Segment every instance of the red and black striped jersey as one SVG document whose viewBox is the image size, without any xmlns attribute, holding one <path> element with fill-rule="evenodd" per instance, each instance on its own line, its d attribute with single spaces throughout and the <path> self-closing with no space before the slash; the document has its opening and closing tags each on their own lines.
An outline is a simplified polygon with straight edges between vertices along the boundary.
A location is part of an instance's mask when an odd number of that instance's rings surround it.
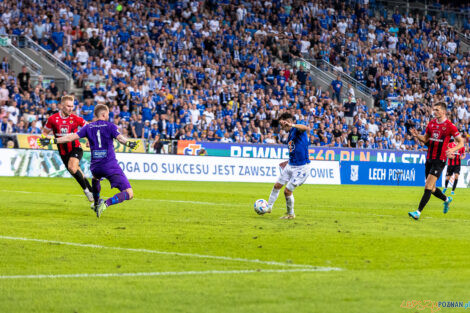
<svg viewBox="0 0 470 313">
<path fill-rule="evenodd" d="M 77 132 L 79 126 L 81 127 L 85 125 L 86 123 L 84 119 L 80 117 L 73 114 L 65 118 L 58 112 L 49 117 L 45 126 L 46 129 L 52 130 L 56 138 L 65 136 L 71 133 Z M 65 155 L 72 151 L 72 149 L 76 147 L 80 147 L 80 144 L 78 140 L 63 144 L 58 144 L 58 148 L 61 155 Z"/>
<path fill-rule="evenodd" d="M 465 152 L 465 147 L 463 147 L 453 154 L 456 156 L 452 159 L 448 159 L 448 165 L 450 166 L 461 165 L 461 154 L 462 156 Z M 448 146 L 448 148 L 452 148 L 456 146 L 456 143 L 454 142 L 450 142 Z"/>
<path fill-rule="evenodd" d="M 429 144 L 427 156 L 427 159 L 432 160 L 439 160 L 446 161 L 446 151 L 450 140 L 452 136 L 455 137 L 459 136 L 460 134 L 457 128 L 453 123 L 446 119 L 444 122 L 440 123 L 435 118 L 428 123 L 426 130 L 426 133 L 429 137 Z"/>
</svg>

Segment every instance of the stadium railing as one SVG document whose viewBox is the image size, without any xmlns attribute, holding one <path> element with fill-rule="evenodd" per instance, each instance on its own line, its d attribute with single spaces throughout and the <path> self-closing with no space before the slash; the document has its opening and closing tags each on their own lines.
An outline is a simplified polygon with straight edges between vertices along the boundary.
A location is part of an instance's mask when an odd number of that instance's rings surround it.
<svg viewBox="0 0 470 313">
<path fill-rule="evenodd" d="M 460 42 L 460 52 L 469 52 L 470 50 L 470 38 L 465 36 L 463 33 L 456 31 L 457 37 Z"/>
<path fill-rule="evenodd" d="M 317 67 L 325 71 L 327 71 L 341 76 L 343 83 L 346 82 L 347 84 L 351 84 L 354 88 L 360 91 L 369 96 L 372 96 L 372 92 L 370 88 L 363 84 L 351 76 L 341 71 L 339 71 L 330 63 L 322 59 L 323 60 L 315 60 L 317 63 Z"/>
<path fill-rule="evenodd" d="M 338 75 L 339 75 L 343 84 L 343 96 L 347 94 L 348 84 L 351 84 L 354 89 L 356 94 L 356 98 L 364 99 L 369 107 L 374 107 L 374 100 L 370 88 L 363 84 L 344 72 L 339 71 L 332 65 L 324 60 L 296 58 L 292 61 L 294 68 L 303 68 L 308 71 L 312 78 L 324 88 L 328 90 L 332 81 L 336 79 Z"/>
<path fill-rule="evenodd" d="M 55 69 L 61 73 L 63 77 L 51 76 L 43 75 L 49 79 L 53 79 L 56 81 L 56 85 L 61 86 L 66 90 L 70 90 L 72 86 L 73 82 L 72 73 L 73 75 L 73 70 L 59 59 L 45 49 L 28 36 L 22 35 L 9 35 L 13 46 L 17 46 L 15 48 L 22 53 L 18 48 L 26 48 L 34 50 L 38 54 L 42 57 L 46 59 Z M 42 75 L 42 69 L 41 72 Z"/>
<path fill-rule="evenodd" d="M 33 71 L 33 75 L 40 75 L 42 71 L 42 66 L 28 56 L 16 47 L 17 40 L 16 36 L 10 36 L 6 37 L 1 37 L 1 48 L 7 49 L 8 54 L 17 60 L 22 63 L 15 66 L 13 63 L 14 70 L 19 73 L 19 69 L 20 69 L 22 65 L 26 65 Z"/>
<path fill-rule="evenodd" d="M 397 9 L 400 14 L 413 14 L 419 13 L 421 16 L 426 15 L 434 17 L 439 20 L 445 19 L 447 24 L 458 28 L 462 28 L 468 18 L 470 18 L 470 12 L 462 12 L 456 9 L 439 7 L 432 3 L 419 1 L 389 0 L 376 0 L 375 8 L 383 15 L 387 12 L 387 16 L 390 20 L 392 15 Z M 382 11 L 386 8 L 394 11 Z"/>
<path fill-rule="evenodd" d="M 27 36 L 23 36 L 25 40 L 26 47 L 32 48 L 39 52 L 51 62 L 60 70 L 66 75 L 70 77 L 72 76 L 73 72 L 71 68 L 64 63 L 59 59 L 49 52 L 42 47 L 29 37 Z"/>
</svg>

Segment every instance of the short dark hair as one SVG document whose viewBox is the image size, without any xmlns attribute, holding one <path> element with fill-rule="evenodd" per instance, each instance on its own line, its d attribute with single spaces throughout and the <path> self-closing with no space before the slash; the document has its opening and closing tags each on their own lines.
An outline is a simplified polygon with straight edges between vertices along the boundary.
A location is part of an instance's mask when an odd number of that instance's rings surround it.
<svg viewBox="0 0 470 313">
<path fill-rule="evenodd" d="M 438 106 L 442 108 L 442 109 L 446 111 L 447 109 L 447 104 L 445 102 L 441 101 L 436 103 L 432 106 Z"/>
<path fill-rule="evenodd" d="M 109 108 L 104 104 L 99 104 L 95 107 L 94 111 L 94 115 L 98 118 L 101 112 L 107 110 L 105 111 L 109 111 Z"/>
<path fill-rule="evenodd" d="M 293 118 L 292 114 L 291 114 L 287 112 L 283 113 L 282 113 L 279 118 L 279 122 L 281 120 L 293 119 Z"/>
</svg>

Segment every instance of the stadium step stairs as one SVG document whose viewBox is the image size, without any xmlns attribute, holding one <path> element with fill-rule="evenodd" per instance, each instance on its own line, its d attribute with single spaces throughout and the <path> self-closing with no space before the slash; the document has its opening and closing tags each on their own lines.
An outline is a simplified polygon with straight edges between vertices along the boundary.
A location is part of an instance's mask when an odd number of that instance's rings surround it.
<svg viewBox="0 0 470 313">
<path fill-rule="evenodd" d="M 41 54 L 37 52 L 32 48 L 20 48 L 21 52 L 22 52 L 30 58 L 42 66 L 42 71 L 41 75 L 46 79 L 54 79 L 59 90 L 65 90 L 69 91 L 71 87 L 70 84 L 70 77 L 60 70 L 53 64 L 45 57 Z"/>
<path fill-rule="evenodd" d="M 302 58 L 295 58 L 292 62 L 293 68 L 298 68 L 302 67 L 310 76 L 316 85 L 321 87 L 323 91 L 329 91 L 330 89 L 331 82 L 336 79 L 339 74 L 343 83 L 342 94 L 343 99 L 347 99 L 348 84 L 351 84 L 355 92 L 356 97 L 364 99 L 369 107 L 374 107 L 374 99 L 369 88 L 343 72 L 339 72 L 330 64 L 322 60 L 309 60 Z"/>
<path fill-rule="evenodd" d="M 10 66 L 12 71 L 14 71 L 16 75 L 21 72 L 23 64 L 27 66 L 32 75 L 38 75 L 41 73 L 42 67 L 37 63 L 33 60 L 30 59 L 25 55 L 18 49 L 12 46 L 3 45 L 5 46 L 0 46 L 0 60 L 6 57 Z"/>
</svg>

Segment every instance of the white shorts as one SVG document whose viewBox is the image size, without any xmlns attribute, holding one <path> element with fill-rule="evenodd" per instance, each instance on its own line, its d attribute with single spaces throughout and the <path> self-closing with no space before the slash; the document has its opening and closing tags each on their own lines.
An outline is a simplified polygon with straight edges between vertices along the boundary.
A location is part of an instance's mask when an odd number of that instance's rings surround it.
<svg viewBox="0 0 470 313">
<path fill-rule="evenodd" d="M 292 191 L 297 187 L 302 185 L 307 179 L 309 175 L 310 165 L 308 164 L 303 165 L 299 166 L 295 166 L 287 164 L 281 172 L 279 177 L 277 183 L 284 185 L 286 184 L 286 188 Z"/>
</svg>

